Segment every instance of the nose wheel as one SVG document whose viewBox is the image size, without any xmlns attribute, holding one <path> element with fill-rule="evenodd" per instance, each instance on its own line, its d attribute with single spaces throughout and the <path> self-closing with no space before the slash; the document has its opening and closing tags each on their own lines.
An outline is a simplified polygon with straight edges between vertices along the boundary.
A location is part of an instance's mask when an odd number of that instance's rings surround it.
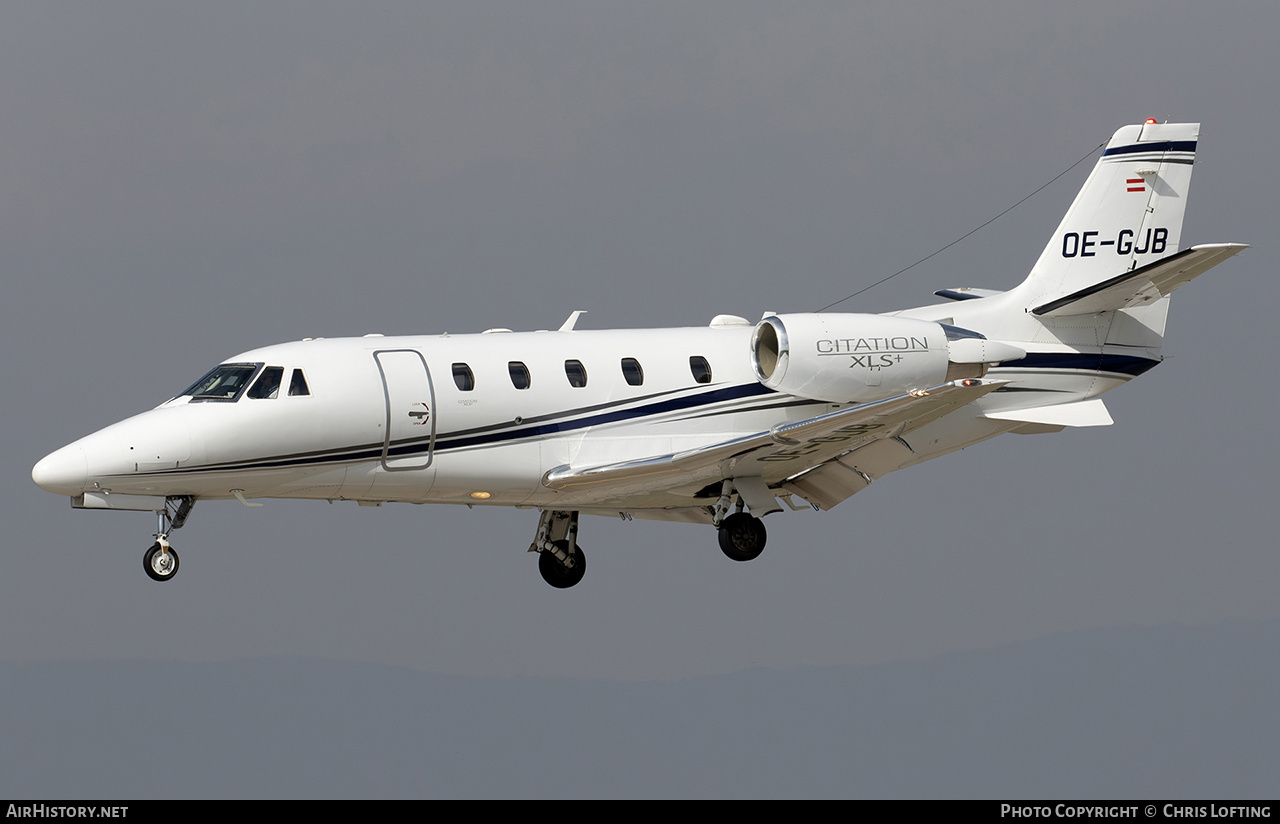
<svg viewBox="0 0 1280 824">
<path fill-rule="evenodd" d="M 157 510 L 158 530 L 155 535 L 156 541 L 144 554 L 143 563 L 144 571 L 153 580 L 161 582 L 171 580 L 177 572 L 179 565 L 179 557 L 168 541 L 170 533 L 184 525 L 195 502 L 195 498 L 189 495 L 166 498 L 164 510 Z"/>
<path fill-rule="evenodd" d="M 144 553 L 143 564 L 144 570 L 151 579 L 161 582 L 171 580 L 177 572 L 179 565 L 179 558 L 175 550 L 170 546 L 163 546 L 157 541 Z"/>
</svg>

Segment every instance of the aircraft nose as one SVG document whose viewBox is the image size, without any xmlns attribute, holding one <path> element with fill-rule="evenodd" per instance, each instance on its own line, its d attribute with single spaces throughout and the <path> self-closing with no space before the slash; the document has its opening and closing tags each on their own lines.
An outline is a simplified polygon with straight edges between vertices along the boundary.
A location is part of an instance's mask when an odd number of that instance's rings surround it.
<svg viewBox="0 0 1280 824">
<path fill-rule="evenodd" d="M 87 458 L 83 449 L 75 445 L 70 445 L 54 452 L 39 461 L 32 469 L 32 477 L 36 484 L 48 491 L 58 494 L 73 496 L 83 492 L 87 481 Z"/>
</svg>

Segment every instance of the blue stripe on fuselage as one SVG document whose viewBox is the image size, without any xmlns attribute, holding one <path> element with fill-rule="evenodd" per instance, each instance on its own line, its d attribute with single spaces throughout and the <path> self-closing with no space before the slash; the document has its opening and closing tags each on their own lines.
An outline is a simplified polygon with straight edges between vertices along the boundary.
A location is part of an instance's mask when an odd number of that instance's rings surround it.
<svg viewBox="0 0 1280 824">
<path fill-rule="evenodd" d="M 1108 372 L 1136 376 L 1158 365 L 1161 361 L 1143 357 L 1124 355 L 1072 353 L 1030 353 L 1024 359 L 1002 362 L 997 369 L 1049 369 L 1095 371 Z"/>
<path fill-rule="evenodd" d="M 622 409 L 616 409 L 570 419 L 583 410 L 569 410 L 559 415 L 560 419 L 502 430 L 460 436 L 438 435 L 434 448 L 436 452 L 496 445 L 506 442 L 542 437 L 602 425 L 631 421 L 678 411 L 777 393 L 762 384 L 754 383 L 727 387 Z M 382 444 L 344 447 L 315 453 L 275 456 L 222 464 L 138 473 L 132 477 L 147 475 L 156 476 L 197 472 L 228 471 L 283 468 L 331 463 L 347 463 L 380 460 L 382 453 Z M 1074 353 L 1031 353 L 1022 359 L 1004 362 L 993 371 L 1004 369 L 1068 370 L 1108 372 L 1136 376 L 1159 364 L 1158 360 L 1136 356 Z M 387 457 L 401 458 L 423 454 L 427 451 L 429 439 L 391 445 Z M 743 410 L 735 408 L 725 411 L 732 414 Z M 619 405 L 634 402 L 629 400 L 618 401 Z"/>
<path fill-rule="evenodd" d="M 447 435 L 439 436 L 436 443 L 436 450 L 477 446 L 532 437 L 538 437 L 585 428 L 647 417 L 660 414 L 767 394 L 775 392 L 762 384 L 756 383 L 728 387 L 701 394 L 675 398 L 628 409 L 619 409 L 570 420 L 553 421 L 510 430 L 466 437 L 451 438 Z"/>
</svg>

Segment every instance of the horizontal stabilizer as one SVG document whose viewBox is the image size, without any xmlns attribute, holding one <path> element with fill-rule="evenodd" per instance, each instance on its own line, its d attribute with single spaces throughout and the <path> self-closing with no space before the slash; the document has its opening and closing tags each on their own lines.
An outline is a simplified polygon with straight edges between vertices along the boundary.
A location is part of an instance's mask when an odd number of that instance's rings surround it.
<svg viewBox="0 0 1280 824">
<path fill-rule="evenodd" d="M 992 419 L 1058 426 L 1084 427 L 1113 425 L 1113 420 L 1101 399 L 1096 398 L 1087 400 L 1063 404 L 1003 411 L 989 411 L 982 413 L 981 417 Z"/>
<path fill-rule="evenodd" d="M 1037 306 L 1030 311 L 1037 316 L 1050 317 L 1091 314 L 1146 305 L 1168 295 L 1197 276 L 1246 248 L 1246 244 L 1226 244 L 1199 245 Z"/>
</svg>

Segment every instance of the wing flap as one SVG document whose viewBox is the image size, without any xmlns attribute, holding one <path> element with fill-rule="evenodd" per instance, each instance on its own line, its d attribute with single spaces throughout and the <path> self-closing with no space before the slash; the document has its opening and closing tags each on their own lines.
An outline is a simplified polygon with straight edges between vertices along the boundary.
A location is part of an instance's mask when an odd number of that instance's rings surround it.
<svg viewBox="0 0 1280 824">
<path fill-rule="evenodd" d="M 1224 243 L 1198 245 L 1134 270 L 1100 282 L 1033 308 L 1032 313 L 1041 317 L 1053 317 L 1089 314 L 1146 305 L 1168 295 L 1194 278 L 1246 248 L 1246 244 Z"/>
<path fill-rule="evenodd" d="M 830 510 L 843 501 L 870 485 L 870 478 L 835 458 L 795 478 L 788 480 L 783 486 L 783 491 L 796 493 L 822 510 Z"/>
<path fill-rule="evenodd" d="M 952 382 L 792 423 L 781 424 L 769 430 L 690 450 L 590 467 L 561 466 L 547 472 L 542 483 L 550 489 L 571 493 L 585 502 L 667 489 L 677 482 L 682 486 L 738 477 L 759 477 L 772 485 L 880 437 L 900 436 L 999 388 L 1006 382 L 969 380 Z"/>
</svg>

